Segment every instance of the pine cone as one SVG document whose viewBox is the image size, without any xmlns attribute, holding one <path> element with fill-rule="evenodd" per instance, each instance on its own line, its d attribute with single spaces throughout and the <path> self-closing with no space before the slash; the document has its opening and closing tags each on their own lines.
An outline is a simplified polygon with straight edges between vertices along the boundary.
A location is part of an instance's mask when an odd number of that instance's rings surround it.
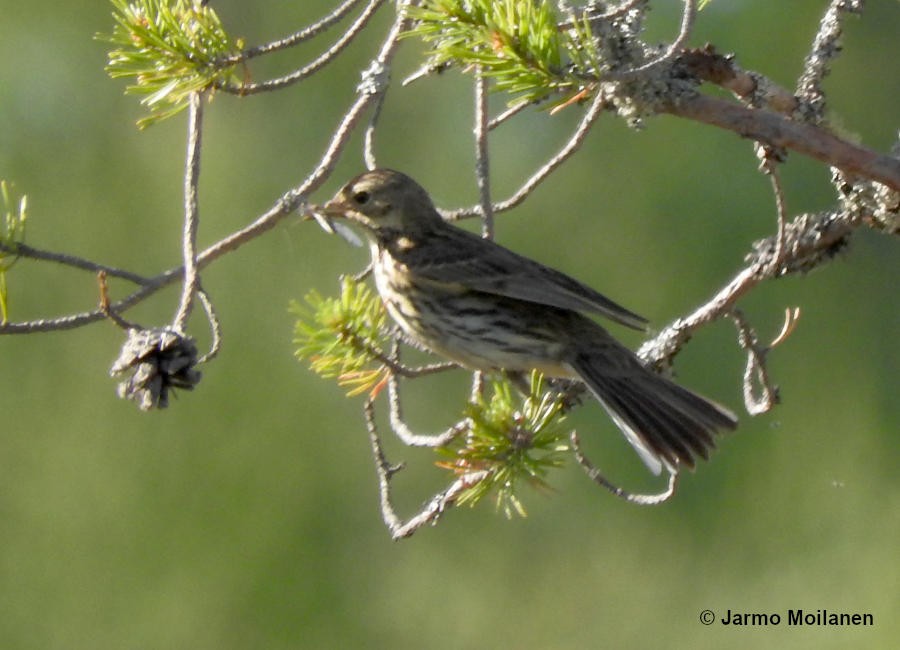
<svg viewBox="0 0 900 650">
<path fill-rule="evenodd" d="M 109 372 L 113 376 L 121 375 L 131 370 L 131 376 L 119 383 L 117 392 L 120 398 L 136 401 L 140 409 L 145 410 L 168 407 L 169 393 L 173 388 L 193 389 L 203 374 L 195 368 L 198 357 L 197 347 L 193 339 L 169 328 L 148 329 L 129 329 L 127 339 L 118 358 Z"/>
</svg>

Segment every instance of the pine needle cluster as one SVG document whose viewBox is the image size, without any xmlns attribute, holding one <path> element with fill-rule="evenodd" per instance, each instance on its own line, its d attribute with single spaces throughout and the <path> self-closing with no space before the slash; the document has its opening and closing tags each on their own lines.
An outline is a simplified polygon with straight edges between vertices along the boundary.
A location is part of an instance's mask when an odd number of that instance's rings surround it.
<svg viewBox="0 0 900 650">
<path fill-rule="evenodd" d="M 408 8 L 409 14 L 417 23 L 410 33 L 421 38 L 430 45 L 429 64 L 436 67 L 450 63 L 479 67 L 480 73 L 493 78 L 495 90 L 511 95 L 510 105 L 541 101 L 556 96 L 554 105 L 565 103 L 580 93 L 591 83 L 600 67 L 599 55 L 589 24 L 585 21 L 573 21 L 570 27 L 560 30 L 558 18 L 551 3 L 546 0 L 427 0 L 419 6 Z"/>
<path fill-rule="evenodd" d="M 467 504 L 473 506 L 486 496 L 492 496 L 497 509 L 510 518 L 514 514 L 525 517 L 526 511 L 518 495 L 518 488 L 523 483 L 535 488 L 550 490 L 545 478 L 549 470 L 563 466 L 568 447 L 563 404 L 558 395 L 546 389 L 542 375 L 535 371 L 531 375 L 528 394 L 524 396 L 517 395 L 506 379 L 491 380 L 487 397 L 482 393 L 467 407 L 466 414 L 471 424 L 468 433 L 439 451 L 449 459 L 439 465 L 458 474 L 488 469 L 488 477 L 463 492 L 457 501 L 459 505 Z"/>
<path fill-rule="evenodd" d="M 143 97 L 140 102 L 150 110 L 150 115 L 138 121 L 138 127 L 143 128 L 178 113 L 187 107 L 190 93 L 209 90 L 231 82 L 238 82 L 235 61 L 243 43 L 230 38 L 213 8 L 191 0 L 112 0 L 116 25 L 111 34 L 98 34 L 97 38 L 115 45 L 108 55 L 107 73 L 113 78 L 128 78 L 131 82 L 125 92 Z"/>
</svg>

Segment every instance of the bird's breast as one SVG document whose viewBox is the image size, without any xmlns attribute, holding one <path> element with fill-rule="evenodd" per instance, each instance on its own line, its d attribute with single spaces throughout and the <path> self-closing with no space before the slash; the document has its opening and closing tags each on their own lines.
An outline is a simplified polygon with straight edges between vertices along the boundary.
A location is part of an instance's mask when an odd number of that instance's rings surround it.
<svg viewBox="0 0 900 650">
<path fill-rule="evenodd" d="M 376 285 L 389 314 L 410 338 L 434 352 L 472 369 L 525 371 L 536 368 L 551 376 L 566 377 L 571 373 L 564 361 L 567 355 L 568 338 L 563 336 L 553 317 L 562 314 L 551 308 L 472 290 L 459 283 L 440 283 L 414 273 L 404 264 L 381 249 L 373 259 L 373 273 Z"/>
</svg>

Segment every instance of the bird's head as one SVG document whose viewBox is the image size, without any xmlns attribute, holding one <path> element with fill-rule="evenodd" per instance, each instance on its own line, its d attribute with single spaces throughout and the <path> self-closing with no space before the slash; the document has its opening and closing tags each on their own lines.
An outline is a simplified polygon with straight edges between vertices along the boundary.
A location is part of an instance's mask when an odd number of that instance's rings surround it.
<svg viewBox="0 0 900 650">
<path fill-rule="evenodd" d="M 426 191 L 411 178 L 402 173 L 387 169 L 376 169 L 362 174 L 348 182 L 321 210 L 329 217 L 346 218 L 362 226 L 367 236 L 374 237 L 379 231 L 390 230 L 412 235 L 426 231 L 443 222 Z"/>
</svg>

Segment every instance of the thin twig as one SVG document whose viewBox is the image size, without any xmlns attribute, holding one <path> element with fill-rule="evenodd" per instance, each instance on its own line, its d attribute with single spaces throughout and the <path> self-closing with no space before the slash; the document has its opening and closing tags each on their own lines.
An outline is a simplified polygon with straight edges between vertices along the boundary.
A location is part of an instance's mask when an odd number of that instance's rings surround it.
<svg viewBox="0 0 900 650">
<path fill-rule="evenodd" d="M 743 378 L 743 397 L 748 414 L 757 415 L 768 412 L 779 400 L 778 387 L 772 383 L 766 363 L 766 355 L 771 348 L 760 345 L 756 333 L 749 323 L 741 310 L 735 308 L 729 313 L 738 330 L 739 345 L 747 354 L 747 362 Z"/>
<path fill-rule="evenodd" d="M 314 171 L 296 191 L 302 194 L 308 194 L 320 186 L 333 170 L 339 156 L 345 147 L 355 127 L 364 111 L 377 101 L 386 88 L 387 78 L 387 71 L 399 45 L 399 36 L 407 27 L 409 19 L 399 10 L 396 19 L 386 37 L 378 54 L 368 69 L 370 83 L 360 84 L 356 100 L 346 114 L 335 132 L 323 157 Z"/>
<path fill-rule="evenodd" d="M 464 492 L 473 488 L 483 481 L 489 478 L 492 473 L 488 470 L 478 470 L 463 474 L 444 490 L 436 495 L 415 515 L 411 517 L 405 522 L 401 523 L 392 509 L 383 513 L 386 524 L 391 516 L 398 523 L 393 526 L 388 525 L 393 540 L 408 538 L 420 528 L 428 524 L 433 524 L 450 507 L 454 505 L 456 501 Z"/>
<path fill-rule="evenodd" d="M 218 355 L 221 349 L 222 340 L 221 323 L 214 306 L 205 289 L 201 288 L 198 289 L 197 297 L 201 303 L 205 311 L 210 326 L 212 338 L 209 351 L 197 360 L 197 365 L 210 361 Z"/>
<path fill-rule="evenodd" d="M 198 192 L 200 169 L 202 134 L 203 100 L 204 93 L 195 92 L 190 95 L 188 114 L 188 140 L 184 181 L 184 221 L 182 243 L 182 251 L 184 274 L 182 293 L 178 309 L 172 323 L 173 330 L 184 333 L 186 328 L 200 280 L 197 259 L 196 243 L 199 224 L 199 209 Z"/>
<path fill-rule="evenodd" d="M 482 237 L 489 239 L 494 239 L 494 218 L 492 206 L 490 182 L 489 132 L 489 110 L 488 89 L 489 80 L 482 74 L 482 70 L 479 66 L 475 72 L 475 111 L 474 115 L 475 167 L 476 180 L 479 192 L 479 206 L 482 223 Z M 480 371 L 475 371 L 472 376 L 471 397 L 473 401 L 481 396 L 484 390 L 484 374 Z"/>
<path fill-rule="evenodd" d="M 490 184 L 490 165 L 488 135 L 488 81 L 479 67 L 475 74 L 475 124 L 474 128 L 475 150 L 475 171 L 479 194 L 479 201 L 482 223 L 482 237 L 493 240 L 494 232 L 494 221 L 492 208 Z"/>
<path fill-rule="evenodd" d="M 535 172 L 511 197 L 492 206 L 494 213 L 502 212 L 513 208 L 525 200 L 536 187 L 560 165 L 580 148 L 594 122 L 603 110 L 605 101 L 601 92 L 596 92 L 587 111 L 572 136 L 558 152 Z M 465 208 L 442 212 L 445 219 L 454 220 L 481 214 L 481 207 L 475 207 Z"/>
<path fill-rule="evenodd" d="M 98 308 L 94 310 L 59 317 L 36 319 L 28 321 L 0 324 L 0 335 L 17 334 L 29 334 L 41 332 L 58 331 L 78 328 L 107 318 L 107 314 L 102 309 Z M 142 301 L 160 289 L 181 277 L 181 266 L 174 273 L 168 271 L 160 275 L 125 298 L 109 305 L 110 310 L 121 312 Z"/>
<path fill-rule="evenodd" d="M 784 256 L 787 222 L 786 204 L 777 163 L 769 161 L 766 166 L 767 172 L 771 181 L 776 204 L 777 222 L 777 232 L 775 238 L 775 246 L 769 266 L 765 272 L 767 276 L 775 277 L 780 274 L 782 264 Z"/>
<path fill-rule="evenodd" d="M 580 148 L 594 123 L 604 109 L 605 99 L 602 92 L 597 92 L 594 97 L 587 111 L 572 136 L 561 149 L 540 168 L 508 199 L 497 204 L 494 209 L 496 212 L 508 210 L 520 204 L 542 182 L 566 160 Z"/>
<path fill-rule="evenodd" d="M 379 481 L 380 502 L 384 524 L 392 531 L 398 529 L 403 525 L 393 509 L 390 492 L 390 481 L 393 475 L 402 470 L 404 466 L 402 463 L 397 465 L 390 465 L 386 459 L 380 441 L 375 420 L 374 402 L 370 399 L 364 403 L 363 409 Z"/>
<path fill-rule="evenodd" d="M 243 62 L 259 56 L 291 47 L 310 39 L 321 33 L 339 21 L 357 5 L 362 0 L 345 0 L 345 2 L 337 7 L 330 13 L 318 21 L 287 37 L 262 45 L 247 49 L 231 57 L 223 59 L 220 63 L 230 65 Z"/>
<path fill-rule="evenodd" d="M 638 75 L 673 59 L 680 53 L 690 36 L 697 13 L 697 0 L 684 0 L 684 5 L 679 33 L 676 38 L 662 55 L 640 66 L 626 70 L 606 73 L 603 79 L 622 79 Z"/>
<path fill-rule="evenodd" d="M 490 476 L 489 470 L 481 470 L 468 473 L 461 476 L 443 491 L 437 494 L 415 515 L 404 522 L 397 515 L 392 503 L 390 481 L 395 474 L 403 469 L 403 465 L 392 465 L 387 461 L 382 448 L 375 421 L 374 404 L 369 399 L 364 406 L 364 411 L 379 482 L 380 503 L 383 521 L 389 530 L 393 539 L 397 540 L 409 537 L 426 524 L 434 523 L 448 508 L 452 506 L 463 492 L 473 487 Z"/>
<path fill-rule="evenodd" d="M 532 105 L 530 102 L 520 102 L 507 109 L 494 118 L 489 121 L 487 127 L 488 130 L 493 130 L 528 107 Z"/>
<path fill-rule="evenodd" d="M 384 0 L 371 0 L 364 10 L 335 43 L 314 60 L 305 66 L 289 74 L 273 79 L 257 83 L 248 83 L 237 86 L 224 86 L 223 90 L 241 95 L 247 95 L 274 90 L 285 87 L 311 76 L 336 58 L 339 53 L 349 45 L 352 41 L 364 28 L 384 2 Z"/>
<path fill-rule="evenodd" d="M 375 146 L 374 141 L 376 128 L 384 102 L 385 93 L 381 92 L 377 96 L 370 119 L 366 127 L 364 134 L 363 156 L 367 170 L 373 170 L 378 167 L 377 158 L 375 154 Z"/>
<path fill-rule="evenodd" d="M 636 354 L 647 364 L 653 366 L 666 365 L 677 353 L 694 332 L 702 326 L 717 319 L 732 308 L 737 299 L 763 280 L 757 265 L 751 265 L 742 270 L 710 299 L 687 316 L 677 318 L 663 329 L 657 336 L 643 343 Z"/>
<path fill-rule="evenodd" d="M 145 285 L 152 284 L 152 279 L 130 271 L 99 263 L 69 254 L 42 250 L 23 243 L 17 243 L 13 245 L 6 245 L 0 241 L 0 251 L 29 259 L 52 262 L 93 273 L 103 272 L 108 276 L 126 280 L 139 285 Z"/>
<path fill-rule="evenodd" d="M 407 446 L 426 447 L 444 447 L 459 435 L 470 428 L 470 423 L 467 419 L 458 422 L 440 434 L 417 434 L 408 426 L 403 418 L 399 389 L 399 382 L 397 375 L 391 374 L 388 380 L 389 406 L 389 413 L 391 428 L 400 440 Z"/>
<path fill-rule="evenodd" d="M 99 308 L 102 313 L 122 329 L 126 330 L 133 329 L 138 329 L 137 325 L 121 317 L 111 308 L 108 293 L 107 274 L 102 270 L 97 272 L 97 277 L 99 292 Z"/>
<path fill-rule="evenodd" d="M 411 367 L 400 363 L 396 354 L 389 355 L 380 349 L 370 344 L 365 339 L 351 332 L 347 334 L 352 345 L 373 359 L 381 363 L 393 374 L 407 378 L 417 378 L 459 368 L 455 362 L 443 362 L 428 364 L 423 366 Z"/>
<path fill-rule="evenodd" d="M 610 492 L 614 495 L 627 501 L 639 505 L 657 505 L 666 501 L 674 495 L 676 491 L 678 472 L 669 472 L 668 486 L 666 490 L 657 494 L 635 494 L 617 486 L 608 480 L 598 468 L 593 465 L 583 452 L 577 433 L 573 430 L 570 435 L 571 448 L 579 465 L 584 469 L 590 479 Z"/>
<path fill-rule="evenodd" d="M 452 66 L 452 62 L 445 62 L 435 63 L 428 61 L 418 69 L 406 77 L 401 82 L 401 87 L 405 87 L 431 74 L 441 74 Z"/>
</svg>

